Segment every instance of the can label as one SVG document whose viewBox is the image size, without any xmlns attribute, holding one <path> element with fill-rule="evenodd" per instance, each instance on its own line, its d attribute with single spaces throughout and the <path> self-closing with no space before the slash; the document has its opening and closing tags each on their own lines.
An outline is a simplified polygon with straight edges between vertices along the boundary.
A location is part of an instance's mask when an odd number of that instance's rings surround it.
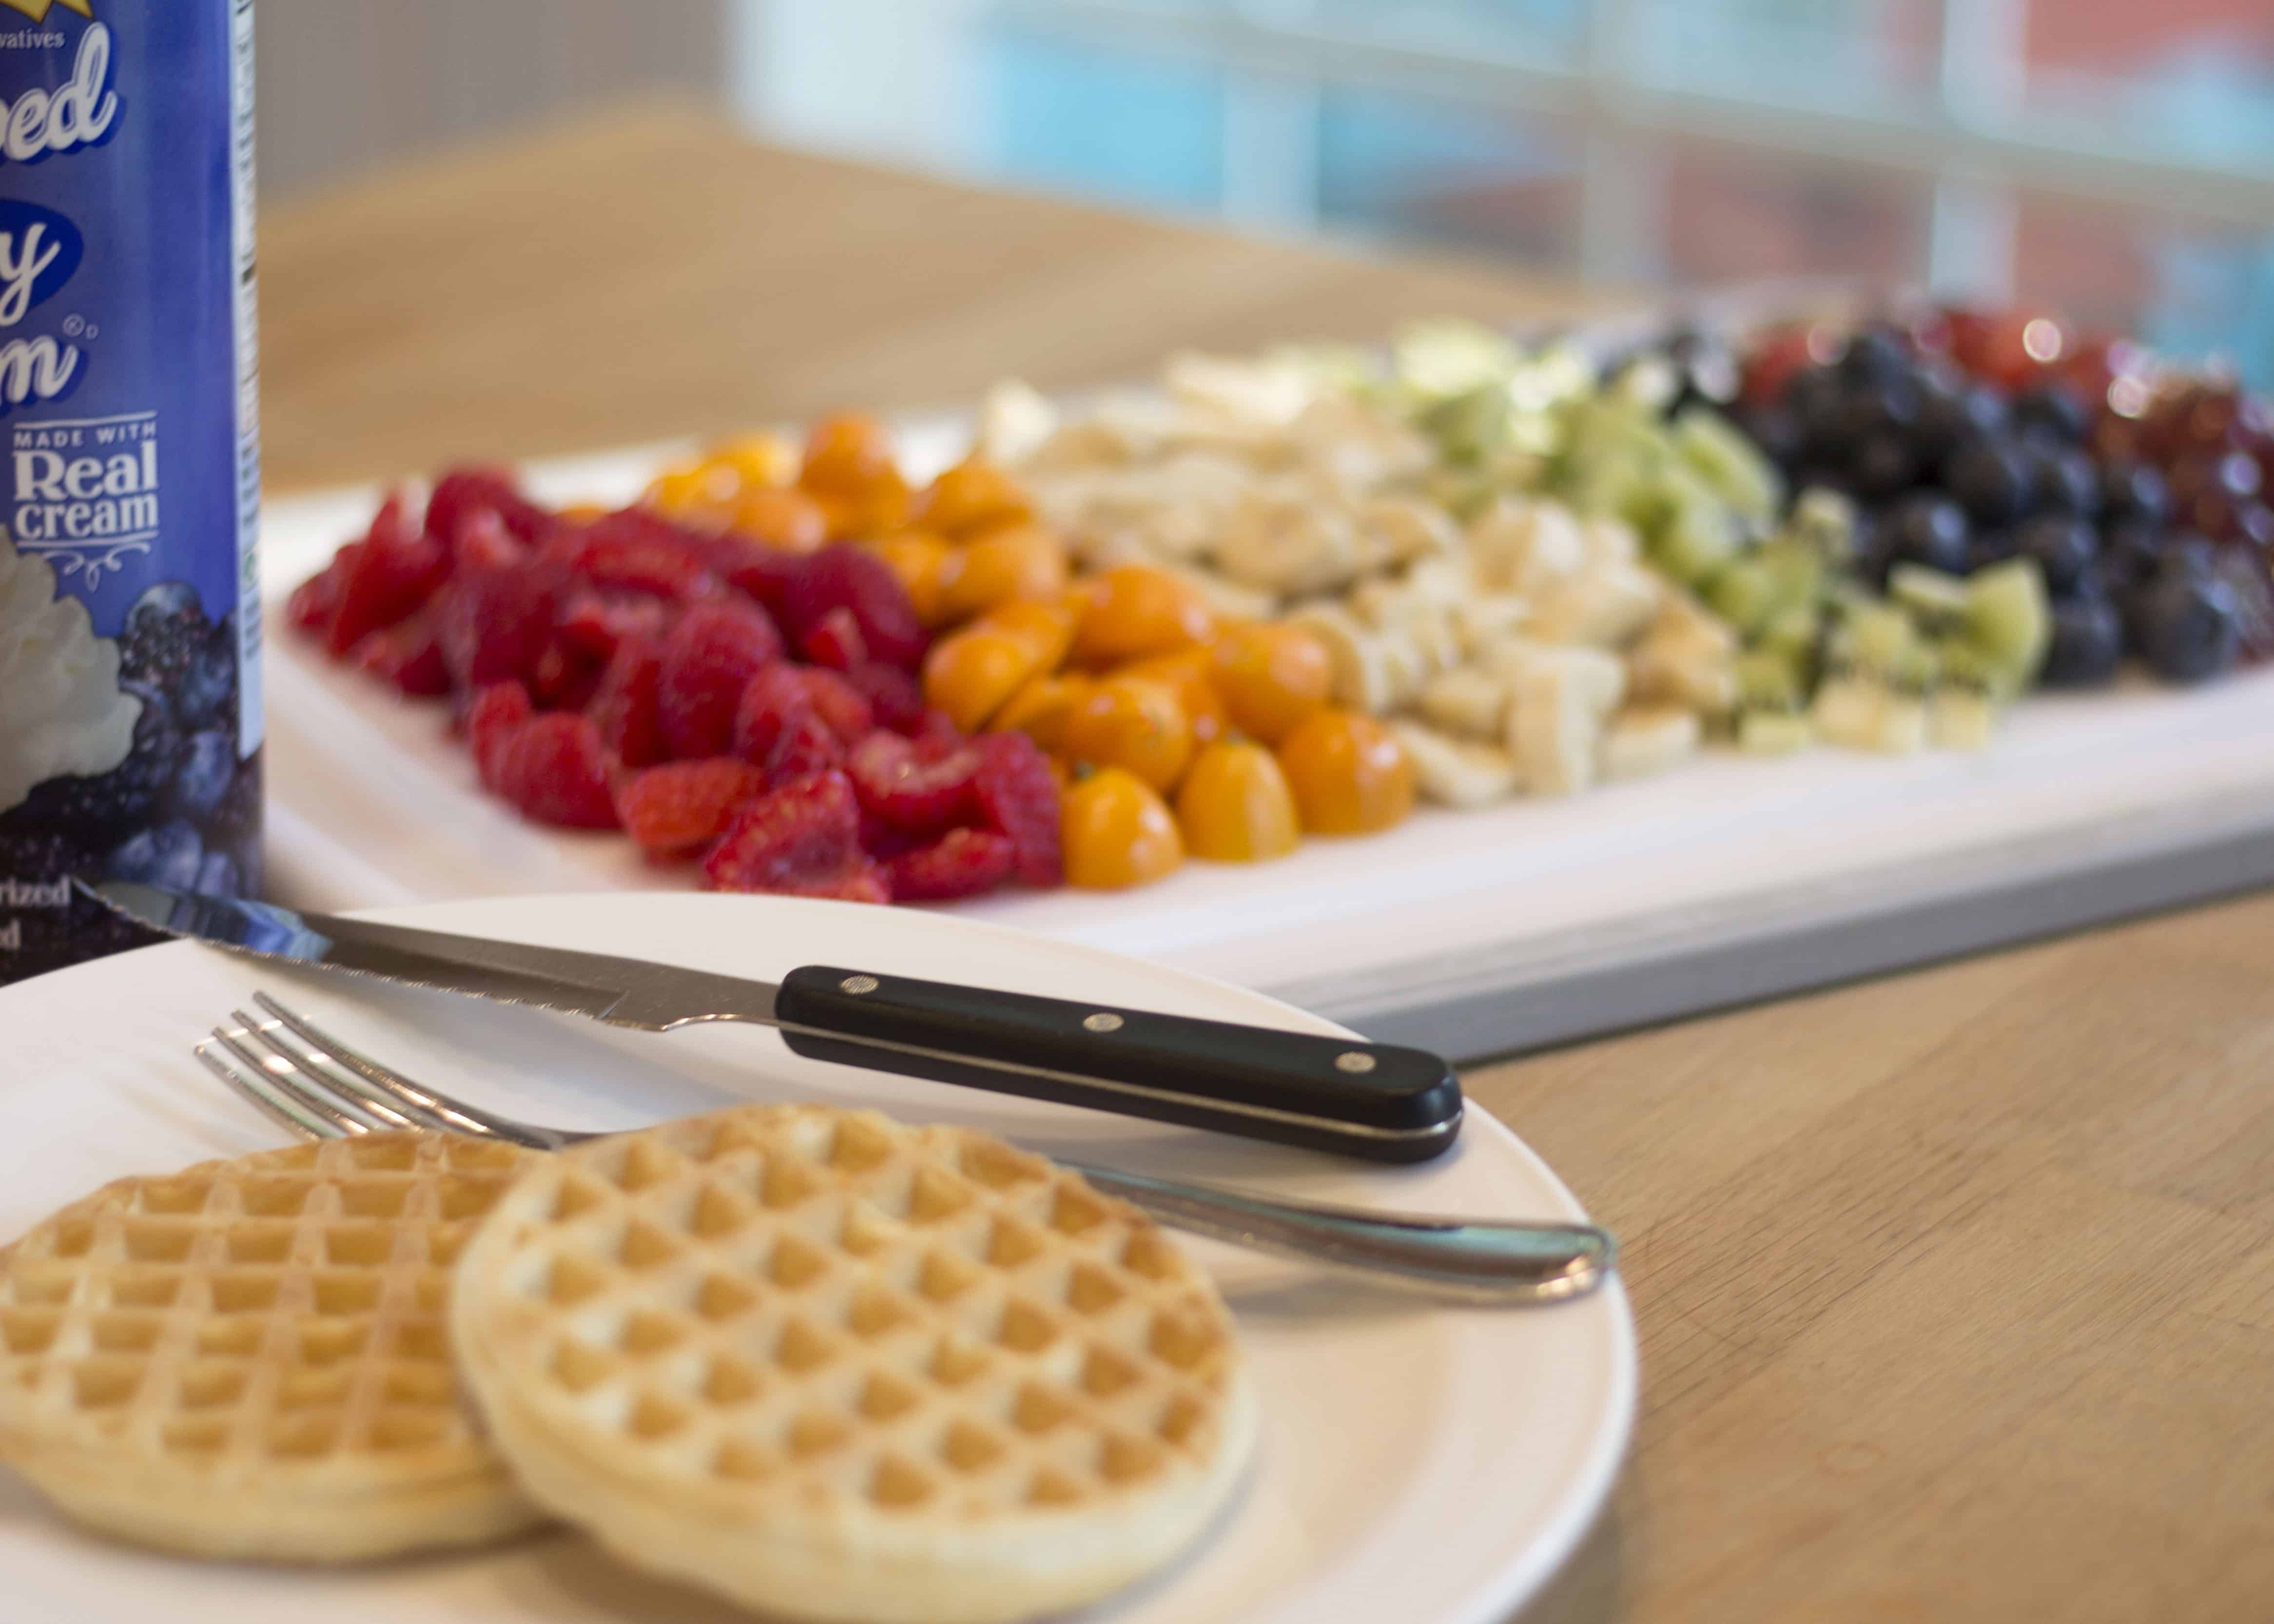
<svg viewBox="0 0 2274 1624">
<path fill-rule="evenodd" d="M 261 700 L 256 536 L 259 486 L 252 191 L 252 0 L 0 0 L 0 982 L 69 963 L 139 939 L 72 894 L 70 876 L 109 876 L 220 894 L 248 894 L 260 885 Z"/>
</svg>

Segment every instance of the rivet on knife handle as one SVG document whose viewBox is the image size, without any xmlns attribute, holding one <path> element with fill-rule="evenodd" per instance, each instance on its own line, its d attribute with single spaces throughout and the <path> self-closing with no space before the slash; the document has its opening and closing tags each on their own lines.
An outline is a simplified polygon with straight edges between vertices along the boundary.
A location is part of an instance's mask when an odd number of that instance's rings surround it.
<svg viewBox="0 0 2274 1624">
<path fill-rule="evenodd" d="M 1459 1082 L 1442 1057 L 1412 1049 L 979 989 L 832 966 L 805 966 L 783 978 L 775 1011 L 790 1049 L 809 1057 L 1112 1110 L 1382 1161 L 1413 1162 L 1442 1153 L 1457 1137 L 1463 1107 Z"/>
</svg>

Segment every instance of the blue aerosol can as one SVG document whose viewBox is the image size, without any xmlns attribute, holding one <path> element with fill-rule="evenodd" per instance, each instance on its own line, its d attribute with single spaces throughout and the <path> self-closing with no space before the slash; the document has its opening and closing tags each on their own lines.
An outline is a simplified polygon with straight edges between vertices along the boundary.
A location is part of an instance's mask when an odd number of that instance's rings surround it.
<svg viewBox="0 0 2274 1624">
<path fill-rule="evenodd" d="M 128 877 L 207 893 L 246 895 L 260 886 L 262 717 L 255 538 L 259 495 L 252 200 L 252 0 L 0 0 L 0 437 L 6 449 L 0 513 L 0 983 L 67 965 L 140 940 L 72 891 L 71 876 Z"/>
</svg>

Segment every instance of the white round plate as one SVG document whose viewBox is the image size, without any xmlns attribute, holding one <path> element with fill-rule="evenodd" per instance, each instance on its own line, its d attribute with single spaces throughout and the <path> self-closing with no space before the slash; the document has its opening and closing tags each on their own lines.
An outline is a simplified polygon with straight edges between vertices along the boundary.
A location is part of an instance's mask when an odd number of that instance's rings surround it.
<svg viewBox="0 0 2274 1624">
<path fill-rule="evenodd" d="M 759 1098 L 821 1098 L 994 1130 L 1042 1150 L 1152 1171 L 1367 1205 L 1547 1218 L 1581 1217 L 1572 1195 L 1510 1132 L 1474 1107 L 1456 1150 L 1418 1169 L 1376 1168 L 1238 1139 L 802 1060 L 762 1029 L 715 1026 L 658 1036 L 378 983 L 285 972 L 192 944 L 121 955 L 0 991 L 9 1061 L 0 1082 L 1 1237 L 113 1177 L 267 1147 L 279 1133 L 195 1064 L 189 1045 L 262 987 L 412 1076 L 537 1121 L 608 1129 Z M 1629 1432 L 1637 1380 L 1632 1320 L 1616 1282 L 1586 1301 L 1547 1309 L 1491 1312 L 1427 1306 L 1218 1246 L 1193 1243 L 1231 1301 L 1254 1361 L 1265 1413 L 1256 1468 L 1223 1522 L 1159 1578 L 1083 1616 L 1105 1624 L 1488 1624 L 1531 1595 L 1584 1533 L 1613 1478 Z M 200 1564 L 116 1545 L 71 1529 L 19 1480 L 0 1473 L 0 1562 L 13 1617 L 279 1624 L 433 1621 L 723 1624 L 748 1614 L 628 1570 L 571 1535 L 540 1536 L 471 1555 L 326 1573 Z M 433 928 L 640 957 L 768 979 L 817 961 L 1314 1031 L 1337 1027 L 1252 992 L 1135 960 L 932 914 L 772 898 L 619 894 L 462 902 L 392 910 L 378 916 Z"/>
</svg>

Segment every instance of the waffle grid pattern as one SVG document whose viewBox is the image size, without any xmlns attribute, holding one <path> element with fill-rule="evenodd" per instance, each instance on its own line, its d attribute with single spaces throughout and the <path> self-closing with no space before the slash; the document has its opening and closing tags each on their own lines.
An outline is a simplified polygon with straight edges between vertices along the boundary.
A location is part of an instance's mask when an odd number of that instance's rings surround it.
<svg viewBox="0 0 2274 1624">
<path fill-rule="evenodd" d="M 982 1134 L 816 1107 L 763 1107 L 667 1125 L 557 1155 L 502 1203 L 460 1283 L 459 1335 L 478 1384 L 488 1369 L 519 1412 L 604 1469 L 740 1507 L 794 1508 L 825 1522 L 907 1513 L 929 1523 L 1066 1512 L 1098 1514 L 1219 1474 L 1239 1357 L 1230 1317 L 1211 1285 L 1142 1214 L 1099 1194 L 1074 1175 Z"/>
<path fill-rule="evenodd" d="M 450 1268 L 479 1219 L 536 1157 L 514 1147 L 428 1134 L 382 1133 L 200 1164 L 173 1176 L 125 1178 L 56 1214 L 10 1249 L 0 1269 L 0 1433 L 29 1471 L 41 1450 L 117 1460 L 121 1470 L 156 1473 L 153 1493 L 185 1474 L 205 1485 L 271 1497 L 410 1490 L 501 1470 L 461 1401 L 445 1334 Z"/>
</svg>

